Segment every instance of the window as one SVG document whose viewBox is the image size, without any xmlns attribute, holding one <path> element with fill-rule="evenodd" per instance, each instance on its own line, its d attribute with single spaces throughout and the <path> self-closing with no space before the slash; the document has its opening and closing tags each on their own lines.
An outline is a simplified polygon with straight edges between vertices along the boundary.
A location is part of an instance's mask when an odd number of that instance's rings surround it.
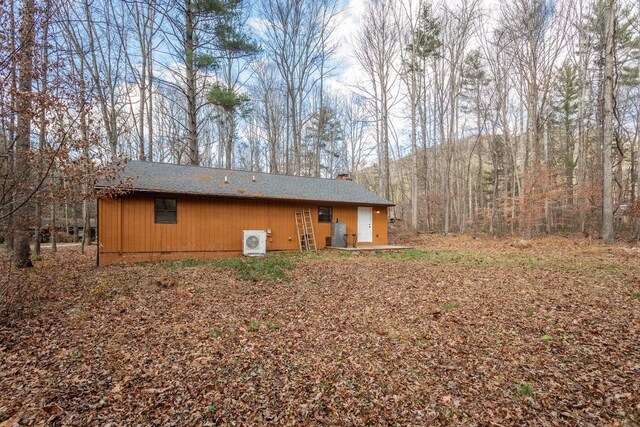
<svg viewBox="0 0 640 427">
<path fill-rule="evenodd" d="M 328 207 L 320 206 L 318 209 L 318 221 L 321 223 L 331 223 L 332 221 L 332 207 Z"/>
<path fill-rule="evenodd" d="M 162 224 L 177 224 L 177 199 L 155 199 L 154 218 L 155 223 Z"/>
</svg>

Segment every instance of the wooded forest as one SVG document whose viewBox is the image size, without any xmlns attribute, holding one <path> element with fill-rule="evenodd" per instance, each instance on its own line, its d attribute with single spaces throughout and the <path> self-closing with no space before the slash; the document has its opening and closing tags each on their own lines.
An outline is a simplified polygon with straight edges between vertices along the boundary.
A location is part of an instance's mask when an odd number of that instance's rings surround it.
<svg viewBox="0 0 640 427">
<path fill-rule="evenodd" d="M 38 255 L 45 234 L 54 246 L 57 239 L 79 240 L 78 229 L 89 230 L 95 217 L 95 180 L 117 174 L 119 165 L 131 159 L 330 178 L 345 173 L 398 205 L 390 211 L 396 226 L 419 232 L 512 234 L 528 238 L 548 232 L 578 232 L 611 243 L 616 236 L 637 236 L 640 211 L 640 4 L 634 0 L 514 0 L 509 2 L 400 0 L 4 0 L 0 4 L 0 235 L 18 267 L 30 266 L 31 251 Z M 84 232 L 83 244 L 90 243 L 91 232 Z"/>
</svg>

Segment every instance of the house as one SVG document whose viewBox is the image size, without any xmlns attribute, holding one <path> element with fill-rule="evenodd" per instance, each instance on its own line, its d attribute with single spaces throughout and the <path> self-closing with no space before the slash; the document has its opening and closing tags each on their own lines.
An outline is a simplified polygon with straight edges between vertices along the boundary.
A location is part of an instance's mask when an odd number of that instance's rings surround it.
<svg viewBox="0 0 640 427">
<path fill-rule="evenodd" d="M 120 174 L 118 180 L 130 182 L 129 191 L 119 197 L 98 199 L 98 264 L 105 265 L 118 262 L 168 260 L 191 258 L 215 258 L 239 255 L 243 249 L 243 230 L 266 230 L 266 251 L 300 250 L 295 212 L 310 210 L 317 248 L 321 249 L 328 246 L 333 222 L 345 223 L 348 235 L 357 238 L 357 246 L 384 245 L 388 244 L 387 210 L 393 203 L 371 192 L 344 176 L 334 179 L 315 178 L 137 161 L 127 162 Z M 99 182 L 97 188 L 112 186 L 116 182 Z"/>
</svg>

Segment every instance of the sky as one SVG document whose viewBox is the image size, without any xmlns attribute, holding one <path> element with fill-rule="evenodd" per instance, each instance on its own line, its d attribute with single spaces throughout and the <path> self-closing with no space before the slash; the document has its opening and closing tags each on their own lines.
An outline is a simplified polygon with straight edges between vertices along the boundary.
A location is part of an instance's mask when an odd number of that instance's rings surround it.
<svg viewBox="0 0 640 427">
<path fill-rule="evenodd" d="M 341 92 L 349 93 L 358 82 L 358 78 L 362 72 L 354 56 L 354 49 L 353 45 L 358 31 L 361 24 L 361 19 L 365 11 L 365 0 L 349 0 L 344 2 L 343 8 L 338 17 L 339 22 L 333 35 L 333 41 L 337 44 L 336 58 L 336 62 L 339 68 L 336 71 L 336 75 L 331 78 L 329 82 L 330 89 Z"/>
</svg>

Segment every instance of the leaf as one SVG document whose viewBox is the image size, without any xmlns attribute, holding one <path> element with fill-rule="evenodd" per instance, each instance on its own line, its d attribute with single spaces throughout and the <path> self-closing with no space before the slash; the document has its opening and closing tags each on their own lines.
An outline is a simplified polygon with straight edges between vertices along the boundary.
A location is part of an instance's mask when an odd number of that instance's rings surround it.
<svg viewBox="0 0 640 427">
<path fill-rule="evenodd" d="M 19 427 L 20 416 L 21 415 L 17 414 L 13 416 L 1 422 L 0 423 L 0 427 Z"/>
</svg>

